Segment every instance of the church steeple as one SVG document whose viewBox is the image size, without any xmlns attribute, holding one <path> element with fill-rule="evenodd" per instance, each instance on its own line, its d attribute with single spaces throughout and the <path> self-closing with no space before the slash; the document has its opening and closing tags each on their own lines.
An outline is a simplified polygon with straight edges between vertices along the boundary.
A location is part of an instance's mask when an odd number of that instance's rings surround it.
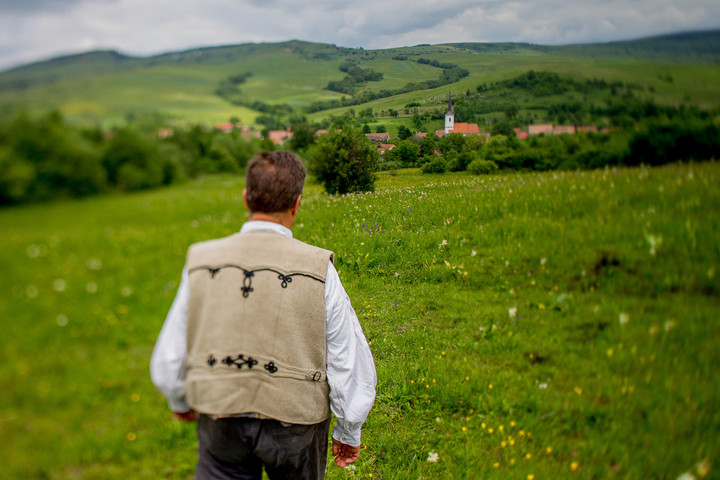
<svg viewBox="0 0 720 480">
<path fill-rule="evenodd" d="M 448 103 L 448 111 L 445 115 L 445 134 L 451 133 L 454 129 L 454 114 L 452 109 L 452 105 L 451 92 L 449 92 Z"/>
</svg>

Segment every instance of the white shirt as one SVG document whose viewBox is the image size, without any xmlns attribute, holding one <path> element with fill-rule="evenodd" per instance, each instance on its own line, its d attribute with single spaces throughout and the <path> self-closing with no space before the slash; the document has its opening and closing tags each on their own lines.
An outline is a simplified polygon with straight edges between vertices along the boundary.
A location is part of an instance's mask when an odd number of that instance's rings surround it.
<svg viewBox="0 0 720 480">
<path fill-rule="evenodd" d="M 338 420 L 333 433 L 333 439 L 352 446 L 360 445 L 361 429 L 374 402 L 377 379 L 372 354 L 359 322 L 334 266 L 330 260 L 325 283 L 326 325 L 327 378 L 329 385 L 330 408 Z M 160 333 L 151 358 L 150 369 L 152 381 L 167 399 L 171 410 L 177 412 L 184 412 L 190 409 L 185 399 L 187 320 L 189 289 L 187 268 L 184 268 L 179 288 Z M 292 231 L 279 224 L 262 221 L 248 221 L 242 227 L 240 233 L 255 231 L 268 231 L 292 237 Z"/>
</svg>

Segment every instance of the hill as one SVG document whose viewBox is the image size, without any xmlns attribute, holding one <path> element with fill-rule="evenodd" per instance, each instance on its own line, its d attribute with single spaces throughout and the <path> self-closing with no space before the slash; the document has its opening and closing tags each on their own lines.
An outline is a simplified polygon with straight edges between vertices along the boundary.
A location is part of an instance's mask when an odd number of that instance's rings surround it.
<svg viewBox="0 0 720 480">
<path fill-rule="evenodd" d="M 24 66 L 0 73 L 0 109 L 7 112 L 23 109 L 36 112 L 57 109 L 72 120 L 109 125 L 123 123 L 128 115 L 159 113 L 179 120 L 212 124 L 236 117 L 246 124 L 252 124 L 259 115 L 277 110 L 308 114 L 312 120 L 343 114 L 351 108 L 379 111 L 402 110 L 405 105 L 416 103 L 429 107 L 439 107 L 451 87 L 453 92 L 474 91 L 479 85 L 512 79 L 529 70 L 550 71 L 581 80 L 596 78 L 642 86 L 659 103 L 676 105 L 684 103 L 712 109 L 720 104 L 720 75 L 716 66 L 720 61 L 720 30 L 668 35 L 638 40 L 586 45 L 551 46 L 511 43 L 461 43 L 372 50 L 354 49 L 300 41 L 209 47 L 140 58 L 109 51 L 83 53 Z M 311 106 L 368 94 L 373 100 L 330 110 L 313 111 Z M 379 78 L 347 84 L 348 66 Z M 453 76 L 451 67 L 456 72 L 467 71 L 465 76 Z"/>
</svg>

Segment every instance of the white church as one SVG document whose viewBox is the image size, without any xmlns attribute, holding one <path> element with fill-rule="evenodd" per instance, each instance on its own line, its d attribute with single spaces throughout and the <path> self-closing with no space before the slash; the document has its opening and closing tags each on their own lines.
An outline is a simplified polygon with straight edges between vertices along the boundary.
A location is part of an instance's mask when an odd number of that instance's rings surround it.
<svg viewBox="0 0 720 480">
<path fill-rule="evenodd" d="M 475 124 L 457 122 L 456 124 L 453 110 L 451 93 L 449 93 L 448 100 L 448 110 L 445 116 L 445 123 L 444 130 L 436 130 L 436 135 L 440 137 L 450 133 L 459 133 L 465 135 L 480 135 L 479 125 Z"/>
</svg>

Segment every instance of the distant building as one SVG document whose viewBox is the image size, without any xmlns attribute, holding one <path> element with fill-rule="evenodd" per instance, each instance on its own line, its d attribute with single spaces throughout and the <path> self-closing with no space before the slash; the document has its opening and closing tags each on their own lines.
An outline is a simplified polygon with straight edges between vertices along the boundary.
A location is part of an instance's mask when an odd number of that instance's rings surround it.
<svg viewBox="0 0 720 480">
<path fill-rule="evenodd" d="M 518 139 L 527 139 L 529 133 L 522 130 L 519 128 L 515 128 L 513 129 Z"/>
<path fill-rule="evenodd" d="M 553 133 L 557 135 L 562 134 L 567 134 L 574 135 L 576 132 L 576 127 L 571 125 L 558 125 L 553 127 Z"/>
<path fill-rule="evenodd" d="M 293 134 L 288 127 L 286 130 L 272 130 L 268 132 L 268 138 L 276 145 L 280 145 L 284 144 L 287 140 L 292 139 Z"/>
<path fill-rule="evenodd" d="M 231 131 L 236 127 L 233 123 L 228 122 L 226 123 L 216 124 L 214 128 L 223 132 L 227 133 Z"/>
<path fill-rule="evenodd" d="M 588 125 L 584 126 L 577 126 L 577 132 L 580 133 L 594 133 L 598 132 L 598 127 L 594 125 Z"/>
<path fill-rule="evenodd" d="M 377 147 L 380 154 L 380 155 L 384 155 L 385 152 L 393 149 L 396 146 L 393 144 L 381 144 Z"/>
<path fill-rule="evenodd" d="M 390 134 L 388 133 L 366 133 L 365 136 L 375 143 L 380 143 L 389 141 Z"/>
<path fill-rule="evenodd" d="M 528 130 L 529 135 L 537 135 L 544 134 L 548 135 L 553 134 L 558 135 L 567 134 L 572 135 L 578 133 L 599 132 L 598 127 L 593 125 L 576 126 L 568 125 L 536 124 L 538 125 L 529 125 Z M 517 132 L 520 129 L 516 129 Z"/>
<path fill-rule="evenodd" d="M 436 136 L 441 137 L 450 133 L 457 133 L 465 135 L 476 135 L 480 134 L 479 126 L 475 124 L 459 122 L 455 122 L 455 119 L 452 105 L 451 94 L 449 94 L 448 101 L 448 110 L 445 116 L 445 125 L 444 130 L 436 130 Z"/>
<path fill-rule="evenodd" d="M 552 134 L 554 133 L 554 126 L 551 124 L 537 124 L 533 125 L 529 125 L 528 130 L 529 135 Z"/>
</svg>

